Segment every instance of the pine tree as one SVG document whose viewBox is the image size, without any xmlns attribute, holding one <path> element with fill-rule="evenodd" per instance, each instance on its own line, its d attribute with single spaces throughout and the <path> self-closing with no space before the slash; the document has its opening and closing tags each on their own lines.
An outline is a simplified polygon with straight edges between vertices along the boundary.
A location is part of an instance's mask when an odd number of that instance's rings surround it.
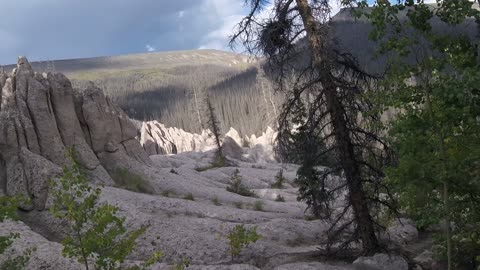
<svg viewBox="0 0 480 270">
<path fill-rule="evenodd" d="M 292 130 L 303 128 L 306 135 L 320 139 L 327 148 L 319 152 L 319 156 L 333 153 L 333 163 L 330 169 L 322 171 L 322 177 L 314 177 L 315 181 L 325 181 L 329 175 L 343 175 L 346 181 L 328 190 L 333 197 L 336 190 L 346 189 L 348 193 L 345 209 L 333 216 L 333 224 L 329 234 L 330 246 L 340 241 L 339 249 L 350 247 L 353 242 L 361 242 L 362 254 L 372 254 L 382 249 L 375 233 L 380 229 L 376 220 L 376 204 L 395 211 L 391 196 L 380 197 L 380 193 L 390 194 L 384 182 L 382 168 L 392 160 L 388 145 L 381 139 L 377 124 L 380 116 L 371 111 L 372 105 L 365 94 L 372 78 L 359 68 L 352 54 L 339 52 L 333 48 L 331 35 L 328 23 L 330 8 L 327 1 L 289 0 L 275 1 L 272 17 L 265 20 L 257 16 L 269 1 L 262 0 L 249 0 L 251 11 L 239 24 L 237 30 L 232 39 L 232 43 L 239 40 L 252 54 L 261 54 L 266 57 L 268 66 L 277 83 L 277 90 L 287 94 L 280 114 L 278 144 L 290 144 Z M 320 183 L 310 187 L 322 187 L 324 183 Z M 296 121 L 301 126 L 293 126 Z M 323 196 L 327 201 L 331 196 Z M 301 39 L 302 34 L 306 34 L 305 38 Z M 299 110 L 303 105 L 305 110 Z"/>
<path fill-rule="evenodd" d="M 210 97 L 207 96 L 205 103 L 206 103 L 207 109 L 207 123 L 211 131 L 215 141 L 216 147 L 214 165 L 219 166 L 217 167 L 222 167 L 226 165 L 226 159 L 223 154 L 222 147 L 221 137 L 220 124 L 216 115 L 215 109 L 212 104 Z"/>
</svg>

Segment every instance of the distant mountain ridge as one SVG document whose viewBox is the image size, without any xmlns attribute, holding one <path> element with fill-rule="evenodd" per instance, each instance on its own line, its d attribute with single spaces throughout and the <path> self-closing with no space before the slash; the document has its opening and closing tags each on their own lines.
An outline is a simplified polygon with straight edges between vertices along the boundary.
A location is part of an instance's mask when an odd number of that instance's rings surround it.
<svg viewBox="0 0 480 270">
<path fill-rule="evenodd" d="M 226 66 L 238 66 L 247 65 L 253 61 L 248 56 L 236 53 L 209 49 L 203 50 L 193 50 L 179 51 L 157 52 L 142 53 L 112 56 L 106 56 L 86 58 L 67 59 L 43 61 L 37 61 L 31 62 L 32 68 L 39 70 L 53 68 L 58 72 L 68 75 L 74 75 L 79 72 L 98 71 L 125 70 L 145 69 L 159 67 L 170 67 L 173 65 L 198 64 L 212 64 Z M 3 66 L 6 71 L 10 71 L 17 66 L 15 64 Z"/>
</svg>

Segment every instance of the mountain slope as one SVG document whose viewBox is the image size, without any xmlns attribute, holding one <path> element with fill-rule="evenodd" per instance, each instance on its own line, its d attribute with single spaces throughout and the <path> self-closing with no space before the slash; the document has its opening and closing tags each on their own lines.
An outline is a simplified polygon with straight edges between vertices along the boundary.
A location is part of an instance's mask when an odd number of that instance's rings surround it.
<svg viewBox="0 0 480 270">
<path fill-rule="evenodd" d="M 272 93 L 268 92 L 269 99 L 267 104 L 266 93 L 272 89 L 264 89 L 260 94 L 257 76 L 256 61 L 248 56 L 235 53 L 212 50 L 195 50 L 136 54 L 119 56 L 37 62 L 31 64 L 35 69 L 41 71 L 55 71 L 65 73 L 72 81 L 75 87 L 83 87 L 87 85 L 87 81 L 93 81 L 98 86 L 132 118 L 139 120 L 157 120 L 171 127 L 178 127 L 190 132 L 200 132 L 205 126 L 206 119 L 203 115 L 204 111 L 202 104 L 208 93 L 217 111 L 223 133 L 227 132 L 230 127 L 234 127 L 242 134 L 261 134 L 266 125 L 273 121 L 273 117 L 264 111 L 266 106 L 272 106 Z M 14 66 L 6 66 L 7 71 Z M 200 122 L 198 115 L 202 118 Z"/>
</svg>

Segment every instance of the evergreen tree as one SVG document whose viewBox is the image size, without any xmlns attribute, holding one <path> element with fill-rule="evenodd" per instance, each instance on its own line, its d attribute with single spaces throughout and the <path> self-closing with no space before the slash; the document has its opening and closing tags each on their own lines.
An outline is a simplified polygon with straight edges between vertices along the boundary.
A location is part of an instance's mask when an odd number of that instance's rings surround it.
<svg viewBox="0 0 480 270">
<path fill-rule="evenodd" d="M 328 1 L 284 0 L 275 1 L 272 17 L 264 20 L 258 15 L 269 1 L 263 0 L 250 0 L 250 13 L 238 24 L 238 29 L 231 42 L 240 41 L 251 53 L 264 55 L 267 59 L 267 64 L 277 83 L 277 90 L 286 94 L 279 121 L 279 144 L 290 144 L 291 140 L 299 139 L 308 145 L 307 138 L 314 136 L 328 148 L 324 151 L 319 151 L 319 156 L 333 153 L 333 163 L 330 170 L 321 171 L 322 177 L 316 177 L 309 164 L 305 168 L 305 175 L 311 175 L 312 182 L 325 181 L 331 174 L 343 174 L 346 182 L 340 182 L 334 187 L 330 187 L 330 196 L 321 196 L 327 201 L 337 190 L 346 189 L 348 193 L 345 209 L 333 215 L 333 223 L 329 235 L 330 245 L 340 242 L 339 249 L 350 247 L 353 242 L 361 242 L 362 254 L 373 254 L 381 249 L 376 234 L 379 228 L 375 210 L 378 203 L 394 211 L 391 195 L 380 197 L 381 193 L 390 194 L 384 185 L 382 168 L 391 161 L 389 148 L 381 138 L 378 128 L 379 116 L 371 112 L 372 105 L 365 94 L 370 83 L 368 74 L 362 71 L 351 54 L 339 52 L 333 48 L 330 30 L 327 23 L 330 11 Z M 320 182 L 314 185 L 305 186 L 306 189 L 314 188 L 311 193 L 318 192 L 325 183 Z M 291 136 L 292 130 L 300 129 L 303 134 L 296 138 Z M 300 38 L 305 33 L 305 39 Z"/>
<path fill-rule="evenodd" d="M 215 165 L 220 167 L 225 166 L 226 162 L 226 160 L 223 154 L 222 148 L 221 135 L 220 127 L 219 126 L 220 124 L 216 115 L 215 109 L 213 106 L 211 101 L 209 97 L 206 98 L 207 116 L 207 123 L 214 138 L 216 146 L 215 158 L 214 163 Z"/>
</svg>

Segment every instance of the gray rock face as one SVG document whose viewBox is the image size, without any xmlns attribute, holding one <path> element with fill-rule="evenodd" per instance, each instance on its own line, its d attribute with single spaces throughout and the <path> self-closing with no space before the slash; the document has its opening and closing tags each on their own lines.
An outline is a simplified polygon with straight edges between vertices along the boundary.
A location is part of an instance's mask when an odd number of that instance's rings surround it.
<svg viewBox="0 0 480 270">
<path fill-rule="evenodd" d="M 35 73 L 25 57 L 19 57 L 16 69 L 10 75 L 0 72 L 0 87 L 1 91 L 0 110 L 0 189 L 8 195 L 25 195 L 33 200 L 29 204 L 20 205 L 25 210 L 43 210 L 48 194 L 48 180 L 57 177 L 61 172 L 61 167 L 70 163 L 66 156 L 66 149 L 74 147 L 76 151 L 76 159 L 87 171 L 88 175 L 94 182 L 112 186 L 113 181 L 104 167 L 111 168 L 110 164 L 116 164 L 115 168 L 121 167 L 128 168 L 133 166 L 138 167 L 151 165 L 150 159 L 136 139 L 136 129 L 122 110 L 111 102 L 100 89 L 91 84 L 86 89 L 74 91 L 70 81 L 61 73 Z M 117 155 L 110 155 L 113 151 Z"/>
<path fill-rule="evenodd" d="M 74 260 L 65 258 L 62 255 L 62 245 L 59 243 L 49 241 L 42 236 L 32 231 L 28 226 L 21 222 L 8 221 L 0 223 L 0 235 L 7 235 L 10 233 L 18 233 L 19 237 L 13 243 L 6 251 L 4 256 L 0 256 L 0 266 L 6 259 L 24 254 L 27 250 L 35 249 L 32 253 L 25 269 L 37 269 L 50 270 L 65 269 L 80 270 L 85 268 Z"/>
<path fill-rule="evenodd" d="M 418 240 L 418 231 L 413 221 L 409 219 L 401 218 L 392 223 L 394 224 L 388 228 L 386 232 L 388 237 L 393 241 L 399 244 L 403 245 L 411 243 Z"/>
<path fill-rule="evenodd" d="M 373 256 L 369 257 L 360 257 L 355 260 L 353 264 L 354 269 L 359 269 L 380 270 L 409 270 L 407 261 L 403 258 L 399 256 L 395 255 L 391 255 L 379 253 Z"/>
<path fill-rule="evenodd" d="M 222 147 L 222 151 L 225 156 L 239 160 L 241 160 L 243 155 L 243 151 L 241 147 L 237 144 L 235 140 L 230 137 L 225 137 Z"/>
<path fill-rule="evenodd" d="M 294 270 L 292 269 L 299 270 L 347 270 L 347 268 L 340 266 L 334 266 L 318 262 L 312 262 L 310 263 L 294 263 L 282 265 L 275 268 L 275 270 Z"/>
</svg>

